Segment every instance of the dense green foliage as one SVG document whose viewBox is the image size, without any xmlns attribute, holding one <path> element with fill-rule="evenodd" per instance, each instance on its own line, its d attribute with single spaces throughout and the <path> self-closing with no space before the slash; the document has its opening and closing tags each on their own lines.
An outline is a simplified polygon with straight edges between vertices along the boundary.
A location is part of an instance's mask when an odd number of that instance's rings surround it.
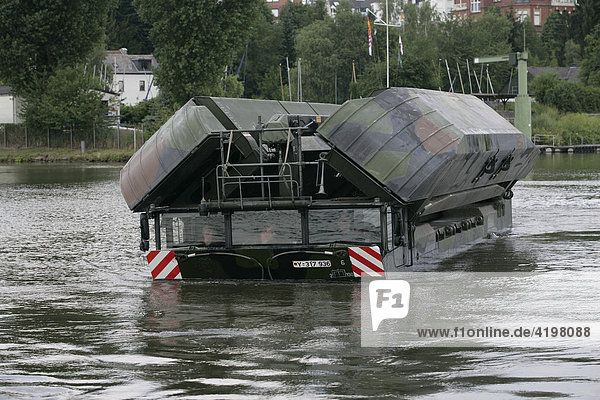
<svg viewBox="0 0 600 400">
<path fill-rule="evenodd" d="M 541 103 L 557 108 L 560 112 L 582 112 L 593 113 L 600 111 L 600 87 L 586 86 L 580 83 L 575 83 L 565 80 L 559 79 L 556 74 L 546 73 L 536 77 L 529 85 L 531 94 Z"/>
<path fill-rule="evenodd" d="M 269 8 L 265 6 L 251 27 L 247 45 L 234 61 L 239 61 L 237 67 L 240 71 L 239 78 L 244 84 L 244 96 L 250 98 L 257 97 L 277 99 L 281 97 L 279 66 L 280 62 L 285 66 L 283 59 L 282 30 L 282 23 L 275 23 L 273 15 Z"/>
<path fill-rule="evenodd" d="M 510 41 L 513 31 L 513 23 L 496 9 L 492 8 L 486 11 L 480 18 L 467 20 L 466 22 L 454 21 L 447 21 L 442 24 L 442 30 L 438 47 L 443 59 L 447 59 L 454 81 L 453 86 L 455 91 L 462 91 L 459 77 L 463 77 L 462 87 L 468 85 L 469 76 L 466 65 L 466 59 L 472 62 L 475 57 L 508 54 L 513 49 Z M 470 64 L 472 85 L 476 86 L 479 79 L 481 87 L 481 92 L 498 92 L 509 79 L 511 67 L 506 63 L 494 63 L 487 65 L 476 65 Z M 450 86 L 447 70 L 442 74 L 444 84 L 441 88 L 447 90 Z M 461 70 L 461 76 L 456 72 L 457 62 Z M 479 87 L 473 87 L 474 92 L 479 91 Z M 478 79 L 473 76 L 476 71 Z M 486 79 L 489 73 L 490 80 Z"/>
<path fill-rule="evenodd" d="M 97 51 L 103 41 L 108 12 L 115 3 L 111 1 L 94 2 L 78 0 L 44 2 L 21 0 L 13 0 L 0 3 L 0 46 L 2 53 L 0 60 L 0 79 L 12 87 L 13 93 L 25 98 L 24 117 L 28 125 L 58 130 L 74 126 L 91 126 L 105 111 L 101 101 L 102 94 L 94 90 L 103 86 L 99 81 L 92 79 L 84 64 L 89 61 L 90 71 L 93 65 L 100 65 L 102 51 Z"/>
<path fill-rule="evenodd" d="M 336 20 L 329 17 L 315 22 L 300 30 L 296 38 L 296 49 L 298 56 L 301 60 L 302 96 L 304 100 L 327 102 L 333 103 L 337 99 L 345 100 L 349 98 L 349 88 L 354 72 L 360 69 L 361 64 L 366 64 L 368 56 L 368 49 L 366 45 L 367 29 L 364 17 L 352 11 L 348 3 L 342 3 L 337 8 Z M 293 88 L 297 90 L 297 85 L 294 81 Z M 356 46 L 357 42 L 364 45 Z"/>
<path fill-rule="evenodd" d="M 545 56 L 544 58 L 546 65 L 559 66 L 565 66 L 565 44 L 569 38 L 567 14 L 562 14 L 557 11 L 553 11 L 547 18 L 542 31 L 541 37 L 545 50 Z"/>
<path fill-rule="evenodd" d="M 92 150 L 88 149 L 86 153 L 82 153 L 80 149 L 56 148 L 45 148 L 0 148 L 0 163 L 12 163 L 47 162 L 109 162 L 119 162 L 123 163 L 130 159 L 133 154 L 133 149 L 96 149 Z"/>
<path fill-rule="evenodd" d="M 248 40 L 250 35 L 250 28 L 260 15 L 264 2 L 260 0 L 231 0 L 225 1 L 203 0 L 191 0 L 175 2 L 160 0 L 135 0 L 135 4 L 142 19 L 151 26 L 150 36 L 154 46 L 154 54 L 160 66 L 155 72 L 157 86 L 180 105 L 195 95 L 210 95 L 223 93 L 221 80 L 226 76 L 225 66 L 231 66 L 235 56 Z"/>
<path fill-rule="evenodd" d="M 418 6 L 409 3 L 404 6 L 404 26 L 401 33 L 403 42 L 404 55 L 400 54 L 398 35 L 398 30 L 392 30 L 390 37 L 390 86 L 401 86 L 437 89 L 442 85 L 438 55 L 438 50 L 435 45 L 440 36 L 440 26 L 436 15 L 428 3 Z M 386 84 L 385 43 L 384 29 L 380 30 L 381 37 L 377 40 L 380 47 L 378 52 L 383 55 L 384 61 L 379 63 L 371 63 L 367 65 L 364 72 L 356 84 L 352 84 L 353 97 L 366 96 L 377 89 L 385 88 Z M 396 14 L 398 10 L 394 9 L 392 15 Z"/>
<path fill-rule="evenodd" d="M 101 101 L 102 93 L 93 89 L 102 86 L 98 78 L 94 79 L 89 74 L 84 74 L 84 67 L 65 67 L 56 70 L 52 75 L 43 81 L 43 86 L 33 91 L 25 106 L 24 115 L 25 119 L 29 125 L 37 127 L 45 127 L 58 130 L 67 127 L 90 127 L 94 123 L 101 120 L 101 115 L 106 111 Z"/>
<path fill-rule="evenodd" d="M 592 116 L 582 113 L 561 113 L 557 109 L 550 106 L 534 103 L 532 109 L 532 125 L 533 135 L 549 135 L 541 137 L 546 144 L 553 144 L 553 138 L 555 145 L 586 144 L 600 143 L 600 118 L 597 116 Z"/>
<path fill-rule="evenodd" d="M 594 29 L 600 21 L 600 0 L 578 0 L 573 14 L 571 20 L 570 34 L 580 46 L 585 47 L 585 39 Z"/>
<path fill-rule="evenodd" d="M 600 25 L 595 27 L 593 31 L 585 38 L 586 45 L 585 56 L 582 61 L 582 66 L 581 75 L 583 80 L 589 85 L 600 86 Z"/>
<path fill-rule="evenodd" d="M 288 2 L 282 9 L 279 19 L 281 27 L 281 31 L 283 40 L 283 58 L 287 57 L 291 62 L 295 63 L 296 57 L 295 41 L 298 31 L 314 22 L 328 18 L 325 7 L 325 0 L 318 0 L 313 4 L 308 5 L 306 4 Z"/>
<path fill-rule="evenodd" d="M 89 126 L 104 111 L 94 90 L 104 86 L 82 72 L 100 65 L 105 49 L 128 48 L 130 54 L 153 52 L 159 63 L 155 82 L 161 93 L 158 98 L 133 107 L 122 107 L 123 122 L 143 124 L 151 130 L 159 126 L 180 106 L 193 96 L 202 95 L 278 99 L 298 96 L 298 59 L 302 60 L 302 98 L 307 101 L 336 102 L 367 95 L 386 85 L 386 51 L 385 28 L 371 21 L 373 33 L 373 56 L 368 55 L 367 17 L 353 11 L 346 0 L 337 5 L 335 18 L 328 16 L 324 0 L 286 4 L 275 19 L 264 0 L 111 0 L 96 2 L 77 0 L 45 2 L 12 0 L 0 2 L 0 47 L 4 51 L 0 60 L 0 80 L 27 100 L 25 116 L 28 124 L 58 129 L 73 125 Z M 390 27 L 390 85 L 470 92 L 501 90 L 515 70 L 506 63 L 493 63 L 488 66 L 472 65 L 473 57 L 505 54 L 526 49 L 529 53 L 529 65 L 560 66 L 582 63 L 582 84 L 569 83 L 552 76 L 540 76 L 531 85 L 531 91 L 538 101 L 564 112 L 599 112 L 600 105 L 600 0 L 580 0 L 572 16 L 555 12 L 549 16 L 540 35 L 530 21 L 517 21 L 511 13 L 502 13 L 493 7 L 477 17 L 465 20 L 440 19 L 427 1 L 415 6 L 412 2 L 390 1 L 390 23 L 397 23 L 402 16 L 402 28 Z M 402 36 L 404 55 L 400 54 L 398 34 Z M 286 66 L 286 56 L 290 65 L 290 80 Z M 386 2 L 380 1 L 379 7 L 384 11 Z"/>
<path fill-rule="evenodd" d="M 121 106 L 122 123 L 132 125 L 143 126 L 145 132 L 152 134 L 162 126 L 173 114 L 177 109 L 172 100 L 167 97 L 164 93 L 160 93 L 159 96 L 144 102 L 139 103 L 134 106 Z"/>
<path fill-rule="evenodd" d="M 150 27 L 141 20 L 134 5 L 132 0 L 118 0 L 118 5 L 111 10 L 106 27 L 107 41 L 107 49 L 114 50 L 126 47 L 130 54 L 151 54 L 153 51 L 153 46 L 149 38 L 149 31 Z"/>
<path fill-rule="evenodd" d="M 50 77 L 57 68 L 75 65 L 84 61 L 102 39 L 105 29 L 108 11 L 114 4 L 113 0 L 99 1 L 76 0 L 34 1 L 28 0 L 0 1 L 0 48 L 2 52 L 0 59 L 0 80 L 11 86 L 15 94 L 26 95 L 38 85 Z"/>
</svg>

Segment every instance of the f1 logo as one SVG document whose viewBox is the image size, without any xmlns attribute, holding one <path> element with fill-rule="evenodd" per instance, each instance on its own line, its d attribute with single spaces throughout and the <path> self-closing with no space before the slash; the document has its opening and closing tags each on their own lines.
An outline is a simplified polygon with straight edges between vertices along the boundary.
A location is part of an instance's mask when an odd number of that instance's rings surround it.
<svg viewBox="0 0 600 400">
<path fill-rule="evenodd" d="M 378 279 L 369 283 L 369 294 L 372 323 L 372 330 L 377 331 L 381 322 L 385 319 L 400 319 L 404 318 L 408 315 L 410 295 L 410 286 L 408 282 L 403 280 L 392 280 Z"/>
</svg>

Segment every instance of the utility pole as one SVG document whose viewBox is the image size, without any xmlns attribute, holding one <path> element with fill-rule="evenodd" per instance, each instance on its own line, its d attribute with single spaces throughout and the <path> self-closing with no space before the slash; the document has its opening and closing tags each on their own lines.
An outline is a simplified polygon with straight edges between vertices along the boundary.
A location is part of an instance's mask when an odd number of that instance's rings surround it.
<svg viewBox="0 0 600 400">
<path fill-rule="evenodd" d="M 292 100 L 292 90 L 291 86 L 290 73 L 289 60 L 287 56 L 286 57 L 287 75 L 288 80 L 289 98 L 290 103 Z"/>
</svg>

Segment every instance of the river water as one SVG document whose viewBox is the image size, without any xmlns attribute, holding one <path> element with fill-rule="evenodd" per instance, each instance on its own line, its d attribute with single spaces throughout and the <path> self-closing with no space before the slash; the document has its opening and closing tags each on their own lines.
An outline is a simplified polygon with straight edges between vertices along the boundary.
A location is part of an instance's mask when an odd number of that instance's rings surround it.
<svg viewBox="0 0 600 400">
<path fill-rule="evenodd" d="M 286 398 L 392 398 L 449 399 L 600 398 L 600 349 L 563 347 L 532 348 L 361 348 L 360 343 L 360 284 L 312 282 L 152 282 L 138 249 L 138 219 L 126 207 L 119 190 L 119 165 L 2 165 L 0 173 L 0 398 L 155 398 L 178 397 L 206 399 Z M 463 253 L 440 263 L 439 270 L 489 271 L 519 269 L 568 272 L 573 276 L 563 296 L 568 299 L 568 291 L 588 290 L 591 298 L 598 298 L 589 285 L 577 288 L 577 278 L 600 270 L 600 155 L 543 155 L 528 180 L 517 183 L 514 192 L 514 229 L 510 235 L 485 241 Z M 575 307 L 566 300 L 563 308 Z"/>
</svg>

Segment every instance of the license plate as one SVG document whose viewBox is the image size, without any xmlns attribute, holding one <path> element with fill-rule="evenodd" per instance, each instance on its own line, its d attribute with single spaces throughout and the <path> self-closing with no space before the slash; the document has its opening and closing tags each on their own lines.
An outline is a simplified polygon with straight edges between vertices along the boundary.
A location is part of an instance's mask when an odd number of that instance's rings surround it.
<svg viewBox="0 0 600 400">
<path fill-rule="evenodd" d="M 303 261 L 293 261 L 293 267 L 296 268 L 330 268 L 331 266 L 331 261 L 329 260 L 307 260 Z"/>
</svg>

